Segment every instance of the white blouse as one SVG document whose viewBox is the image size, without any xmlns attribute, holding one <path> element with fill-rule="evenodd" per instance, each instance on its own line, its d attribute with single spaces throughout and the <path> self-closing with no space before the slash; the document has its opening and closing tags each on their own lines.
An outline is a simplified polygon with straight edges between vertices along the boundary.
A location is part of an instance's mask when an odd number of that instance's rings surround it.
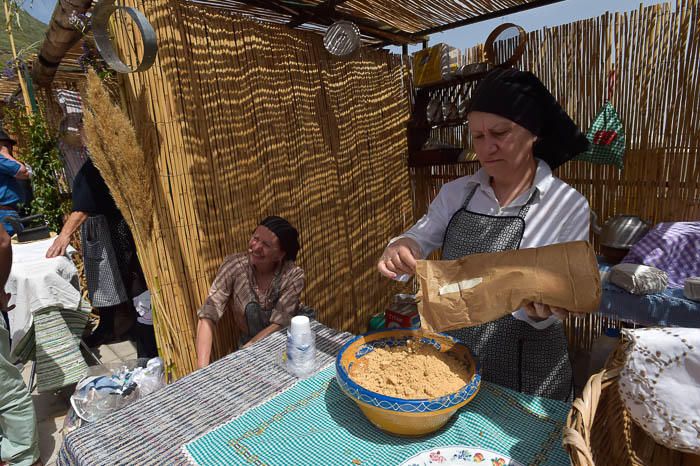
<svg viewBox="0 0 700 466">
<path fill-rule="evenodd" d="M 454 213 L 462 207 L 467 195 L 475 184 L 478 186 L 468 206 L 468 211 L 495 216 L 517 216 L 522 206 L 526 204 L 535 190 L 533 201 L 525 218 L 526 225 L 520 247 L 522 249 L 580 240 L 589 240 L 590 209 L 586 198 L 573 188 L 554 176 L 546 163 L 538 159 L 538 164 L 532 187 L 517 198 L 506 207 L 501 207 L 490 184 L 489 176 L 483 168 L 473 175 L 459 178 L 444 185 L 429 207 L 427 213 L 412 227 L 399 237 L 408 237 L 413 239 L 420 245 L 423 258 L 442 246 L 443 240 L 448 224 Z M 534 327 L 540 329 L 546 328 L 556 321 L 556 317 L 552 317 L 540 322 L 536 322 L 528 317 L 522 308 L 512 314 L 517 319 L 528 322 Z"/>
</svg>

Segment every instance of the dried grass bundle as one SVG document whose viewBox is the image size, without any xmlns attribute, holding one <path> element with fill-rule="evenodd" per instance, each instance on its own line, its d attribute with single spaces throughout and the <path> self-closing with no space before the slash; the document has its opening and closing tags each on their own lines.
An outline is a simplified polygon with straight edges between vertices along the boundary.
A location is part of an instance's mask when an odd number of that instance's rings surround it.
<svg viewBox="0 0 700 466">
<path fill-rule="evenodd" d="M 107 90 L 95 72 L 90 69 L 83 97 L 86 110 L 84 116 L 86 143 L 94 163 L 107 183 L 118 207 L 124 216 L 137 240 L 149 238 L 153 225 L 153 182 L 154 158 L 146 156 L 137 139 L 136 132 L 127 115 L 117 106 L 112 101 Z"/>
</svg>

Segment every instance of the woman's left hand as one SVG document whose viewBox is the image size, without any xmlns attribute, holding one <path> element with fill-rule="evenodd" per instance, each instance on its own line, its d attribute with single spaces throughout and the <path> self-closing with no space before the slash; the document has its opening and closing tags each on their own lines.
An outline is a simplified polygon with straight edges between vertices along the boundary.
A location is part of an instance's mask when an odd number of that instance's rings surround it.
<svg viewBox="0 0 700 466">
<path fill-rule="evenodd" d="M 548 318 L 554 316 L 561 320 L 565 320 L 569 315 L 576 316 L 580 315 L 577 313 L 571 313 L 565 309 L 544 304 L 531 302 L 523 307 L 529 317 L 535 320 L 543 320 Z"/>
</svg>

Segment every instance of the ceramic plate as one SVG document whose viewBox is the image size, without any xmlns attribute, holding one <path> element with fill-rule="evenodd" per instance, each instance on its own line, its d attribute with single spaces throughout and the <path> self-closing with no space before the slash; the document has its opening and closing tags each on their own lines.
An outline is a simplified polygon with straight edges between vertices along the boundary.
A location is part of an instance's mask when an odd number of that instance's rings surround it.
<svg viewBox="0 0 700 466">
<path fill-rule="evenodd" d="M 523 466 L 522 464 L 505 456 L 495 452 L 481 448 L 462 446 L 446 446 L 423 451 L 403 462 L 400 466 L 469 466 L 473 465 L 488 466 Z"/>
</svg>

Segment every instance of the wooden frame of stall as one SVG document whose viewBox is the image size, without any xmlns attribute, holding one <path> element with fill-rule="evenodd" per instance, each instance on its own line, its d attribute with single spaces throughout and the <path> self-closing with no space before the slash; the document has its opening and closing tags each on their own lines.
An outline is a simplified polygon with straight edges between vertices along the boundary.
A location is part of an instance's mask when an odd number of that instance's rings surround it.
<svg viewBox="0 0 700 466">
<path fill-rule="evenodd" d="M 503 13 L 551 2 L 504 1 L 502 10 L 494 10 L 491 2 L 475 2 L 474 10 L 459 15 L 449 8 L 451 2 L 400 2 L 406 10 L 389 15 L 383 8 L 361 8 L 363 2 L 317 1 L 302 9 L 285 1 L 225 1 L 130 0 L 125 3 L 142 10 L 156 30 L 160 49 L 155 65 L 146 72 L 122 76 L 123 107 L 142 134 L 150 135 L 139 142 L 156 167 L 152 173 L 142 173 L 155 185 L 153 230 L 140 235 L 139 254 L 154 296 L 157 340 L 161 354 L 179 377 L 195 369 L 194 339 L 197 311 L 224 256 L 244 249 L 256 221 L 268 214 L 284 215 L 300 228 L 302 245 L 299 261 L 308 278 L 303 300 L 317 310 L 319 319 L 331 327 L 362 333 L 370 316 L 383 309 L 394 292 L 406 288 L 380 278 L 373 267 L 387 240 L 414 222 L 444 182 L 477 169 L 474 163 L 407 167 L 406 126 L 410 110 L 409 79 L 404 61 L 377 48 L 389 42 L 403 44 L 424 41 L 426 34 Z M 617 75 L 611 98 L 625 124 L 628 144 L 624 170 L 574 161 L 559 169 L 558 175 L 582 192 L 602 219 L 618 213 L 634 213 L 652 221 L 700 219 L 700 146 L 697 115 L 700 96 L 694 85 L 698 80 L 700 32 L 697 0 L 686 0 L 673 7 L 659 4 L 628 14 L 608 15 L 531 33 L 520 65 L 537 73 L 578 123 L 586 129 L 606 98 L 611 70 Z M 337 18 L 356 20 L 368 45 L 348 59 L 338 59 L 325 52 L 318 31 Z M 572 345 L 587 346 L 605 322 L 597 317 L 569 323 Z M 218 357 L 234 349 L 237 335 L 229 317 L 218 326 L 214 353 Z M 115 40 L 131 61 L 139 52 L 139 35 L 128 27 L 115 30 Z M 458 127 L 441 133 L 442 138 L 463 138 Z M 479 48 L 467 52 L 468 56 L 481 56 Z M 421 14 L 421 7 L 432 8 L 432 15 Z"/>
</svg>

